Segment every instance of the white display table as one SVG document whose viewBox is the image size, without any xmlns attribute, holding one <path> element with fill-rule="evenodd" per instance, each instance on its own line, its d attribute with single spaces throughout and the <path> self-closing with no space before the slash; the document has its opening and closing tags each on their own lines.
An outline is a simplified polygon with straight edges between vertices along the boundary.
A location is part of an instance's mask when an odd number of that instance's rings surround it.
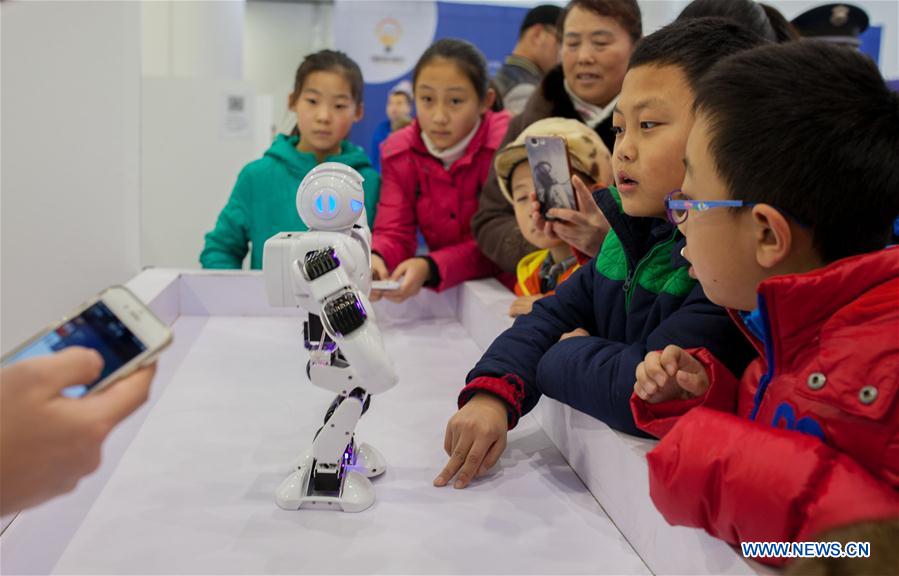
<svg viewBox="0 0 899 576">
<path fill-rule="evenodd" d="M 400 379 L 397 387 L 372 399 L 372 407 L 357 427 L 357 439 L 374 444 L 388 459 L 389 471 L 374 481 L 377 499 L 371 510 L 356 514 L 322 511 L 285 512 L 275 506 L 272 495 L 301 449 L 311 440 L 333 396 L 307 382 L 299 311 L 269 308 L 259 273 L 212 273 L 147 270 L 128 284 L 175 330 L 175 342 L 162 358 L 149 402 L 108 439 L 101 469 L 73 493 L 19 515 L 0 537 L 0 572 L 78 574 L 247 574 L 254 573 L 411 574 L 576 574 L 751 573 L 756 569 L 727 546 L 698 531 L 668 527 L 648 499 L 644 454 L 651 443 L 619 435 L 596 421 L 547 399 L 509 435 L 509 445 L 495 473 L 464 490 L 431 487 L 431 481 L 444 465 L 443 432 L 466 374 L 495 335 L 511 323 L 505 313 L 513 296 L 493 281 L 474 282 L 438 295 L 430 292 L 404 304 L 377 303 L 378 319 Z"/>
</svg>

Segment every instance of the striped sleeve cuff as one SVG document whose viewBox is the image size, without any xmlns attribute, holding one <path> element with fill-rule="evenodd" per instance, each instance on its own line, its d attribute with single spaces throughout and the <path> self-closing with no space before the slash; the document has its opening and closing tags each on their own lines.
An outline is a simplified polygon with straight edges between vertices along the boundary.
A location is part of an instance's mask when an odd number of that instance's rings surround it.
<svg viewBox="0 0 899 576">
<path fill-rule="evenodd" d="M 476 393 L 485 392 L 493 395 L 504 401 L 507 407 L 508 415 L 508 428 L 512 429 L 517 423 L 521 415 L 522 404 L 524 397 L 524 385 L 520 378 L 512 374 L 508 374 L 502 377 L 481 376 L 470 381 L 461 392 L 458 399 L 458 407 L 462 408 Z"/>
</svg>

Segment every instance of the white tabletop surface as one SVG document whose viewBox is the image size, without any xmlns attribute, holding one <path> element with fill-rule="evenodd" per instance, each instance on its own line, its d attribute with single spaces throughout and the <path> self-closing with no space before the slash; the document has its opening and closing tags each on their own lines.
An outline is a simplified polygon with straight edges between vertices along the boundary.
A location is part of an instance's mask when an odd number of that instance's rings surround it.
<svg viewBox="0 0 899 576">
<path fill-rule="evenodd" d="M 649 571 L 539 426 L 529 416 L 510 434 L 509 444 L 496 473 L 465 490 L 432 488 L 431 481 L 444 464 L 443 433 L 465 375 L 482 352 L 455 318 L 401 319 L 382 322 L 387 349 L 396 363 L 400 381 L 397 387 L 372 399 L 372 407 L 357 427 L 357 439 L 375 445 L 388 459 L 389 471 L 374 481 L 378 501 L 370 510 L 357 514 L 323 511 L 282 511 L 273 503 L 273 491 L 290 470 L 291 462 L 312 437 L 333 396 L 306 380 L 299 319 L 274 316 L 180 316 L 175 322 L 176 343 L 168 354 L 179 360 L 127 448 L 90 505 L 53 567 L 54 574 L 414 573 L 419 574 L 645 574 Z M 33 554 L 41 533 L 53 528 L 38 512 L 30 524 L 27 511 L 3 535 L 3 564 L 22 569 L 21 555 Z"/>
</svg>

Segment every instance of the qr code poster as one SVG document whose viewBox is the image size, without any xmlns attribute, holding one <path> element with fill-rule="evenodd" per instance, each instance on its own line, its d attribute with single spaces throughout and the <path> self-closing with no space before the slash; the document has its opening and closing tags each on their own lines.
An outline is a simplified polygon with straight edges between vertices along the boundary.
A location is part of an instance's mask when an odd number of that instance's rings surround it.
<svg viewBox="0 0 899 576">
<path fill-rule="evenodd" d="M 222 115 L 220 127 L 222 137 L 227 139 L 238 138 L 247 138 L 251 136 L 252 132 L 252 118 L 251 109 L 252 103 L 251 96 L 244 94 L 229 94 L 225 93 L 222 99 Z"/>
</svg>

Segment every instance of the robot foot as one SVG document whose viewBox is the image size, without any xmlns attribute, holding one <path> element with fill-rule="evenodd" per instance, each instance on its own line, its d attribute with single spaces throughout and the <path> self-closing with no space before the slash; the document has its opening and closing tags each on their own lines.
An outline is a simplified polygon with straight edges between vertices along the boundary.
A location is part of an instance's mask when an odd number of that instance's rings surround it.
<svg viewBox="0 0 899 576">
<path fill-rule="evenodd" d="M 368 478 L 354 470 L 346 470 L 343 476 L 339 493 L 316 493 L 310 486 L 311 477 L 309 468 L 304 467 L 298 469 L 281 483 L 276 492 L 276 502 L 280 508 L 287 510 L 310 509 L 323 509 L 340 510 L 346 512 L 360 512 L 365 510 L 373 504 L 375 499 L 374 488 Z"/>
<path fill-rule="evenodd" d="M 360 443 L 356 449 L 355 458 L 355 464 L 352 468 L 367 477 L 372 478 L 377 476 L 385 472 L 387 466 L 386 461 L 382 454 L 372 446 L 366 443 Z"/>
</svg>

